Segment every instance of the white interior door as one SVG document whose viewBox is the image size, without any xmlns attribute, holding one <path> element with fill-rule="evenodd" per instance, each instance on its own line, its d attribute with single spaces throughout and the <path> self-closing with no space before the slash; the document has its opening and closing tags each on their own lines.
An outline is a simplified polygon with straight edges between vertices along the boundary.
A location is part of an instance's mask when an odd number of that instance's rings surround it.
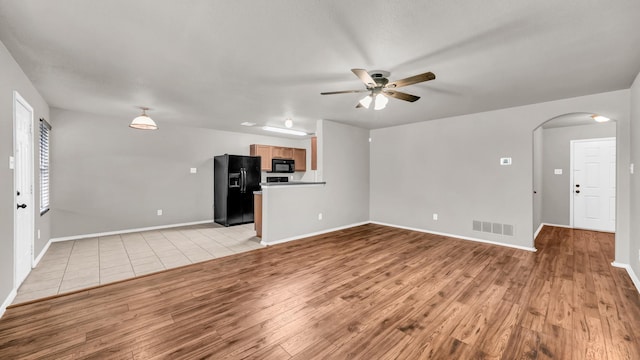
<svg viewBox="0 0 640 360">
<path fill-rule="evenodd" d="M 19 286 L 29 273 L 32 267 L 33 257 L 34 225 L 33 166 L 33 109 L 18 93 L 14 91 L 14 126 L 15 130 L 14 137 L 15 148 L 14 187 L 15 191 L 14 220 L 14 240 L 15 288 Z"/>
<path fill-rule="evenodd" d="M 580 140 L 572 141 L 572 198 L 573 202 L 572 213 L 573 227 L 600 231 L 615 232 L 616 184 L 616 142 L 615 138 Z"/>
</svg>

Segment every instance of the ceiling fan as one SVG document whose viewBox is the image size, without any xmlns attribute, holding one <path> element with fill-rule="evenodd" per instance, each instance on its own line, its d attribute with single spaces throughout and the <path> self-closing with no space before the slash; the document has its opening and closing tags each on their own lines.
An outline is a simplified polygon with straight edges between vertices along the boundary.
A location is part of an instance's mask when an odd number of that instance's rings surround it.
<svg viewBox="0 0 640 360">
<path fill-rule="evenodd" d="M 328 92 L 322 92 L 321 95 L 325 95 L 351 93 L 370 93 L 366 97 L 360 100 L 355 108 L 369 108 L 372 102 L 374 102 L 374 109 L 379 110 L 385 108 L 389 97 L 411 102 L 417 101 L 420 97 L 406 93 L 394 90 L 396 88 L 402 87 L 410 85 L 435 79 L 435 75 L 431 72 L 425 73 L 398 80 L 389 83 L 388 76 L 391 74 L 387 71 L 375 70 L 368 72 L 363 69 L 350 69 L 366 86 L 366 90 L 351 90 Z"/>
</svg>

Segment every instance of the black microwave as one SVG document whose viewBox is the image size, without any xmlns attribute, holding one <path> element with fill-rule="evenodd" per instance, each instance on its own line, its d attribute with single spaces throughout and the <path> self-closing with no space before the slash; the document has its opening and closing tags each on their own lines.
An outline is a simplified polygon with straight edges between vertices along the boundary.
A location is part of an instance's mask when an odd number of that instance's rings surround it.
<svg viewBox="0 0 640 360">
<path fill-rule="evenodd" d="M 295 171 L 295 161 L 292 159 L 272 159 L 272 167 L 271 172 L 276 173 L 294 173 Z"/>
</svg>

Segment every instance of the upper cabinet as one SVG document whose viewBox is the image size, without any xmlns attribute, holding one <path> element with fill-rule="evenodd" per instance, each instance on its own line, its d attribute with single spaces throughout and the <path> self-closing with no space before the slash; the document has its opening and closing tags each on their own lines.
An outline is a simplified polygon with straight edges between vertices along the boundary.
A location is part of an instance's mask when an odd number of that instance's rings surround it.
<svg viewBox="0 0 640 360">
<path fill-rule="evenodd" d="M 295 162 L 295 171 L 306 171 L 306 149 L 294 148 L 293 149 L 293 158 Z"/>
<path fill-rule="evenodd" d="M 298 148 L 292 148 L 276 146 L 252 144 L 250 147 L 250 156 L 261 156 L 261 171 L 271 171 L 272 163 L 272 159 L 276 158 L 289 159 L 295 159 L 295 171 L 306 171 L 306 149 Z"/>
<path fill-rule="evenodd" d="M 295 149 L 291 148 L 283 147 L 279 147 L 273 146 L 271 151 L 272 158 L 293 159 L 294 157 L 293 150 Z"/>
<path fill-rule="evenodd" d="M 317 138 L 318 137 L 314 136 L 311 139 L 311 170 L 317 170 Z"/>
<path fill-rule="evenodd" d="M 272 166 L 271 161 L 272 157 L 271 153 L 272 147 L 267 145 L 261 145 L 251 144 L 250 147 L 250 156 L 261 156 L 261 170 L 266 171 L 270 171 Z"/>
</svg>

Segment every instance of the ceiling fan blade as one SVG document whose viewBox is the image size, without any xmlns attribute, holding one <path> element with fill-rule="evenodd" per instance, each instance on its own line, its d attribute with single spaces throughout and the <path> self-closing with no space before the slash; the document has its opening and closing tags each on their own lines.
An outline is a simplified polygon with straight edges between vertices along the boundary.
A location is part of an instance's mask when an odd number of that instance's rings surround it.
<svg viewBox="0 0 640 360">
<path fill-rule="evenodd" d="M 387 90 L 388 91 L 383 91 L 384 94 L 391 97 L 402 100 L 413 102 L 417 101 L 421 97 L 397 91 Z"/>
<path fill-rule="evenodd" d="M 403 79 L 388 83 L 385 88 L 396 88 L 414 84 L 435 79 L 435 75 L 431 72 L 427 72 L 425 73 L 413 76 Z"/>
<path fill-rule="evenodd" d="M 360 93 L 367 92 L 370 90 L 348 90 L 344 91 L 340 91 L 326 92 L 322 92 L 321 95 L 341 94 L 350 93 Z"/>
<path fill-rule="evenodd" d="M 351 70 L 368 88 L 372 87 L 376 87 L 376 83 L 367 71 L 363 69 L 351 69 Z"/>
</svg>

